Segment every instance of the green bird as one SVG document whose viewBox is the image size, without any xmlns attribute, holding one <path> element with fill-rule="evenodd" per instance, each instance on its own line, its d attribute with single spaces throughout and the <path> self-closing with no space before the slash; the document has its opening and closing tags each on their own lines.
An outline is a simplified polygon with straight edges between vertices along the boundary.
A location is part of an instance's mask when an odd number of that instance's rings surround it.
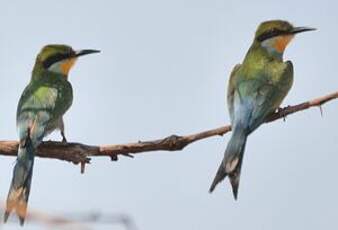
<svg viewBox="0 0 338 230">
<path fill-rule="evenodd" d="M 245 57 L 242 63 L 235 66 L 231 73 L 228 85 L 227 100 L 232 129 L 232 134 L 225 151 L 224 157 L 208 192 L 213 192 L 217 184 L 221 182 L 228 175 L 232 188 L 234 198 L 237 199 L 242 163 L 247 137 L 263 123 L 265 122 L 266 118 L 277 110 L 288 93 L 293 83 L 293 66 L 291 61 L 283 61 L 283 54 L 286 47 L 296 34 L 303 32 L 315 30 L 314 28 L 304 27 L 295 27 L 287 21 L 277 20 L 270 20 L 260 24 L 255 34 L 254 40 Z"/>
<path fill-rule="evenodd" d="M 19 138 L 19 146 L 17 160 L 13 172 L 12 180 L 7 199 L 7 205 L 4 216 L 5 223 L 13 209 L 18 216 L 20 221 L 20 225 L 23 225 L 25 219 L 32 178 L 34 159 L 37 147 L 41 144 L 43 138 L 55 130 L 59 128 L 64 141 L 66 141 L 64 130 L 63 116 L 72 104 L 73 98 L 73 92 L 72 87 L 68 79 L 68 73 L 75 63 L 78 57 L 89 54 L 100 52 L 96 50 L 86 50 L 74 51 L 70 46 L 64 45 L 46 45 L 37 56 L 31 79 L 22 94 L 17 109 L 17 126 Z"/>
</svg>

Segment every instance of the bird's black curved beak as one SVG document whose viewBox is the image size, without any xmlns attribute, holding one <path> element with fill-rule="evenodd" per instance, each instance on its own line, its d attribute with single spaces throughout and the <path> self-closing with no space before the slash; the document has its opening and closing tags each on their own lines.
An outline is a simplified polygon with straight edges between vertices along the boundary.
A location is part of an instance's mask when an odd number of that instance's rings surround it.
<svg viewBox="0 0 338 230">
<path fill-rule="evenodd" d="M 85 50 L 80 50 L 75 52 L 75 57 L 83 56 L 86 55 L 95 53 L 99 53 L 101 51 L 97 50 L 89 49 L 83 49 Z"/>
<path fill-rule="evenodd" d="M 293 34 L 301 33 L 303 32 L 312 31 L 316 30 L 316 28 L 306 27 L 294 27 L 291 32 Z"/>
</svg>

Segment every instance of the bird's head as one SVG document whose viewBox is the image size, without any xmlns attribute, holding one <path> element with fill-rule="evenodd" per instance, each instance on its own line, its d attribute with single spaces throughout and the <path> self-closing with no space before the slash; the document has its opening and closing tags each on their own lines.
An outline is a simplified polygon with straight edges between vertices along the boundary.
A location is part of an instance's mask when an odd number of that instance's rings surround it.
<svg viewBox="0 0 338 230">
<path fill-rule="evenodd" d="M 40 52 L 37 57 L 36 63 L 46 70 L 67 76 L 70 70 L 75 63 L 78 57 L 89 54 L 101 52 L 97 50 L 92 50 L 88 49 L 76 51 L 72 49 L 72 47 L 65 45 L 52 45 L 48 45 L 42 48 Z"/>
<path fill-rule="evenodd" d="M 269 21 L 265 21 L 259 25 L 255 35 L 255 42 L 257 42 L 270 53 L 282 55 L 286 47 L 296 34 L 304 32 L 309 31 L 315 30 L 315 28 L 305 27 L 295 27 L 287 21 L 277 20 L 273 20 Z"/>
</svg>

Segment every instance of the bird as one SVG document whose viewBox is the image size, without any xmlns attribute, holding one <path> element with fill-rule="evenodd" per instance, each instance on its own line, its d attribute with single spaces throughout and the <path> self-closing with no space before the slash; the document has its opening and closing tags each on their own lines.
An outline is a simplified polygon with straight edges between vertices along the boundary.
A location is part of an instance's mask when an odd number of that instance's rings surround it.
<svg viewBox="0 0 338 230">
<path fill-rule="evenodd" d="M 60 130 L 63 142 L 66 142 L 64 127 L 63 116 L 67 110 L 71 107 L 73 99 L 73 91 L 72 86 L 68 79 L 69 72 L 74 65 L 78 57 L 86 55 L 100 52 L 99 50 L 87 49 L 76 51 L 70 46 L 61 44 L 51 44 L 43 47 L 37 56 L 29 84 L 25 88 L 18 103 L 16 121 L 19 139 L 19 145 L 18 152 L 6 204 L 6 209 L 4 215 L 4 222 L 6 222 L 13 209 L 18 216 L 21 226 L 24 225 L 27 209 L 27 205 L 29 197 L 33 171 L 34 159 L 38 146 L 42 143 L 43 138 L 55 130 Z"/>
<path fill-rule="evenodd" d="M 293 83 L 293 63 L 289 60 L 284 62 L 283 55 L 286 48 L 296 34 L 304 32 L 316 30 L 315 28 L 307 27 L 294 27 L 290 22 L 283 20 L 269 20 L 261 23 L 256 30 L 253 42 L 241 64 L 236 64 L 232 71 L 228 82 L 227 97 L 228 110 L 230 117 L 232 130 L 232 134 L 226 148 L 223 159 L 217 171 L 209 190 L 211 194 L 217 185 L 228 176 L 232 187 L 232 192 L 235 200 L 237 200 L 243 157 L 248 136 L 262 124 L 264 123 L 268 116 L 278 111 L 283 100 L 286 96 L 291 88 Z"/>
</svg>

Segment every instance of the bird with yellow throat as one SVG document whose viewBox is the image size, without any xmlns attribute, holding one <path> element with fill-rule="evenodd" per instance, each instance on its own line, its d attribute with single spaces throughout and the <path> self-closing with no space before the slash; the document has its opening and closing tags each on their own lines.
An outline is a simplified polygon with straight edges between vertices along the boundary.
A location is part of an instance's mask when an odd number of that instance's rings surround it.
<svg viewBox="0 0 338 230">
<path fill-rule="evenodd" d="M 66 141 L 64 130 L 63 116 L 72 104 L 73 96 L 72 86 L 68 80 L 68 73 L 75 63 L 78 57 L 85 55 L 100 52 L 96 50 L 86 50 L 74 51 L 70 46 L 64 45 L 46 45 L 40 52 L 37 57 L 30 81 L 24 90 L 19 101 L 17 109 L 17 126 L 19 138 L 19 146 L 17 159 L 14 167 L 12 180 L 7 199 L 7 204 L 4 216 L 4 221 L 6 222 L 10 213 L 14 210 L 18 216 L 22 226 L 26 216 L 28 200 L 31 186 L 34 160 L 37 148 L 41 143 L 44 137 L 57 129 L 60 130 L 64 141 Z"/>
<path fill-rule="evenodd" d="M 266 121 L 267 117 L 276 111 L 289 91 L 293 83 L 293 65 L 291 61 L 283 61 L 283 55 L 285 49 L 295 35 L 303 32 L 315 30 L 314 28 L 306 27 L 294 27 L 290 22 L 279 20 L 264 21 L 259 25 L 255 35 L 254 40 L 245 57 L 242 63 L 235 66 L 230 75 L 228 86 L 227 96 L 228 110 L 230 115 L 232 130 L 232 134 L 225 151 L 224 156 L 209 191 L 213 192 L 218 183 L 219 183 L 228 175 L 232 187 L 234 198 L 237 199 L 242 164 L 244 152 L 248 136 Z"/>
</svg>

